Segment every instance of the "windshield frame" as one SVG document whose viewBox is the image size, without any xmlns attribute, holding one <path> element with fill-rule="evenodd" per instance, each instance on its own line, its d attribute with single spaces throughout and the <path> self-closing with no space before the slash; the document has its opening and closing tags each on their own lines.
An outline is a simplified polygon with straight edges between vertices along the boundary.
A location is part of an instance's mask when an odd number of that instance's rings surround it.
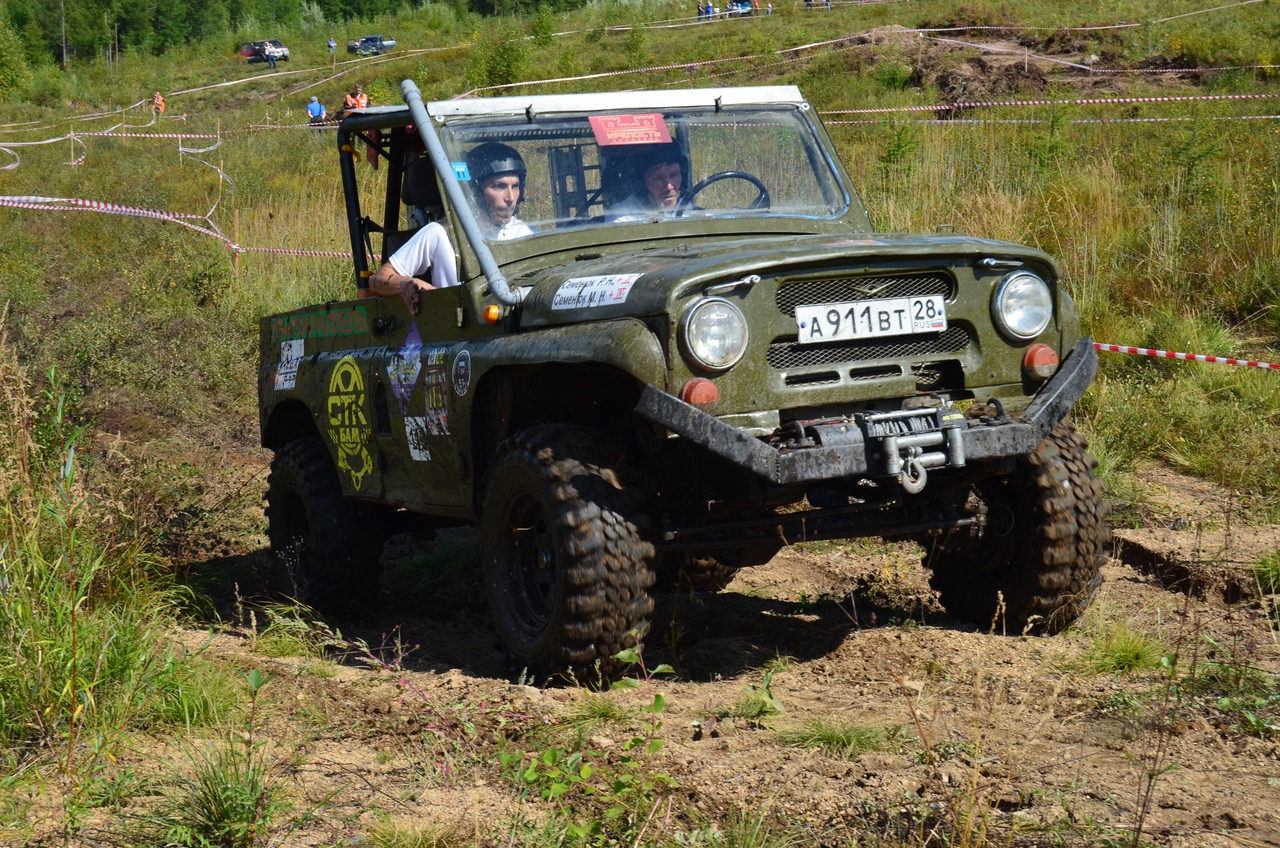
<svg viewBox="0 0 1280 848">
<path fill-rule="evenodd" d="M 478 219 L 488 223 L 466 164 L 467 152 L 485 141 L 537 147 L 543 160 L 526 167 L 539 171 L 538 181 L 522 185 L 521 205 L 529 201 L 529 189 L 544 193 L 536 216 L 519 216 L 537 229 L 506 240 L 496 237 L 491 227 L 486 234 L 490 245 L 504 247 L 570 233 L 589 233 L 593 240 L 621 242 L 695 231 L 727 231 L 796 232 L 829 231 L 829 225 L 853 214 L 855 229 L 862 229 L 865 213 L 821 124 L 794 86 L 673 92 L 616 93 L 609 95 L 555 95 L 526 98 L 433 102 L 431 112 L 454 172 L 443 177 L 458 179 Z M 681 192 L 683 204 L 700 164 L 700 148 L 690 158 L 689 137 L 729 119 L 748 132 L 773 126 L 783 131 L 776 134 L 790 159 L 785 165 L 801 178 L 800 198 L 768 210 L 733 206 L 705 209 L 686 205 L 679 213 L 664 211 L 622 219 L 606 214 L 609 203 L 617 204 L 617 194 L 602 201 L 606 158 L 601 151 L 616 157 L 625 156 L 627 148 L 602 145 L 587 121 L 593 117 L 634 115 L 650 109 L 649 117 L 659 116 L 688 163 Z M 547 153 L 558 139 L 588 151 L 585 172 L 597 171 L 595 184 L 580 178 L 579 194 L 594 194 L 595 200 L 583 206 L 566 205 L 555 193 L 552 157 Z M 761 173 L 761 180 L 784 173 L 779 166 Z M 578 153 L 577 178 L 585 173 Z M 718 168 L 706 176 L 726 173 L 729 168 Z"/>
</svg>

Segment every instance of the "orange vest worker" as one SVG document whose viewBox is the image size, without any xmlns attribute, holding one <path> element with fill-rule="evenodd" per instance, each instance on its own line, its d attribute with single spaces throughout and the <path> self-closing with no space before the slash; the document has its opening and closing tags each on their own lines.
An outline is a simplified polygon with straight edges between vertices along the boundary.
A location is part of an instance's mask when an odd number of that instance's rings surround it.
<svg viewBox="0 0 1280 848">
<path fill-rule="evenodd" d="M 344 108 L 349 109 L 366 108 L 369 104 L 369 100 L 367 95 L 363 91 L 362 86 L 357 85 L 353 93 L 348 93 L 345 97 L 344 104 Z"/>
</svg>

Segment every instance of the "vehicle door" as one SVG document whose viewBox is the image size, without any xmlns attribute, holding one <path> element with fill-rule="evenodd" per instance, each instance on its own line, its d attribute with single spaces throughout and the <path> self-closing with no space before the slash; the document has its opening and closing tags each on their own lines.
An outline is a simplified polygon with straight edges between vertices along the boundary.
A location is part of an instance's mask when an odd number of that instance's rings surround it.
<svg viewBox="0 0 1280 848">
<path fill-rule="evenodd" d="M 385 346 L 374 355 L 372 374 L 376 440 L 384 474 L 385 499 L 415 511 L 442 512 L 468 517 L 470 508 L 470 439 L 465 427 L 471 387 L 471 367 L 463 316 L 469 311 L 466 285 L 421 292 L 419 315 L 411 316 L 400 297 L 377 298 L 378 321 L 374 325 L 384 329 Z"/>
</svg>

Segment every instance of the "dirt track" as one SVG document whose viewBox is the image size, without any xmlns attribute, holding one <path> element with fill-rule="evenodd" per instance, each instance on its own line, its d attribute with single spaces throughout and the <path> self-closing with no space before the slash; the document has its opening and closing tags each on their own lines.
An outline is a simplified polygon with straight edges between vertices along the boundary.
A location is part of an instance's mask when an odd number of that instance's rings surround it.
<svg viewBox="0 0 1280 848">
<path fill-rule="evenodd" d="M 767 808 L 806 836 L 808 844 L 851 845 L 871 833 L 917 845 L 933 828 L 991 832 L 993 845 L 1129 843 L 1140 815 L 1147 840 L 1170 846 L 1280 845 L 1280 745 L 1248 734 L 1211 694 L 1173 686 L 1157 667 L 1120 675 L 1092 671 L 1090 647 L 1117 623 L 1157 639 L 1166 655 L 1178 652 L 1179 678 L 1208 669 L 1243 669 L 1275 679 L 1280 668 L 1274 596 L 1259 598 L 1244 576 L 1257 557 L 1280 547 L 1280 528 L 1247 528 L 1230 500 L 1208 486 L 1166 473 L 1152 473 L 1146 482 L 1161 501 L 1141 529 L 1120 529 L 1102 590 L 1084 620 L 1061 636 L 1044 638 L 978 633 L 939 610 L 911 545 L 794 546 L 763 567 L 742 571 L 721 595 L 659 594 L 645 660 L 674 664 L 679 677 L 653 683 L 667 700 L 660 735 L 667 745 L 647 763 L 680 784 L 653 827 L 689 826 L 688 813 Z M 263 656 L 247 626 L 218 635 L 212 649 L 237 665 L 275 673 L 269 729 L 285 781 L 300 807 L 320 803 L 321 816 L 288 838 L 286 845 L 320 845 L 367 830 L 377 811 L 400 824 L 443 823 L 472 839 L 517 815 L 517 787 L 498 765 L 500 747 L 533 751 L 579 744 L 605 764 L 618 762 L 625 741 L 644 728 L 636 711 L 629 724 L 573 725 L 570 716 L 596 695 L 575 688 L 540 690 L 507 682 L 484 625 L 474 578 L 448 578 L 428 586 L 396 572 L 396 562 L 432 553 L 404 542 L 388 547 L 387 611 L 374 626 L 346 632 L 373 645 L 403 644 L 403 672 L 348 661 L 330 676 L 291 673 L 313 664 Z M 888 748 L 848 760 L 784 744 L 779 733 L 818 720 L 890 728 Z M 731 715 L 766 679 L 785 711 L 754 722 Z M 637 709 L 650 701 L 645 691 L 607 693 L 603 697 Z M 466 553 L 466 533 L 434 543 Z M 265 554 L 259 547 L 238 560 L 260 564 Z M 1142 815 L 1148 772 L 1156 775 Z M 550 809 L 535 800 L 525 816 Z"/>
</svg>

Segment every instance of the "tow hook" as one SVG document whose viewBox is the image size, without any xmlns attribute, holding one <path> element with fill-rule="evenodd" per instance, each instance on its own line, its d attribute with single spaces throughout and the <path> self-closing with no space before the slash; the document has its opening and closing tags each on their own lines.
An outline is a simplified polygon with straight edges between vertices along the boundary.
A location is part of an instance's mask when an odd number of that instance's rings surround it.
<svg viewBox="0 0 1280 848">
<path fill-rule="evenodd" d="M 927 473 L 925 465 L 921 461 L 922 450 L 918 447 L 910 447 L 908 451 L 908 456 L 905 460 L 905 466 L 899 477 L 904 490 L 910 494 L 917 494 L 923 490 L 927 482 Z"/>
</svg>

